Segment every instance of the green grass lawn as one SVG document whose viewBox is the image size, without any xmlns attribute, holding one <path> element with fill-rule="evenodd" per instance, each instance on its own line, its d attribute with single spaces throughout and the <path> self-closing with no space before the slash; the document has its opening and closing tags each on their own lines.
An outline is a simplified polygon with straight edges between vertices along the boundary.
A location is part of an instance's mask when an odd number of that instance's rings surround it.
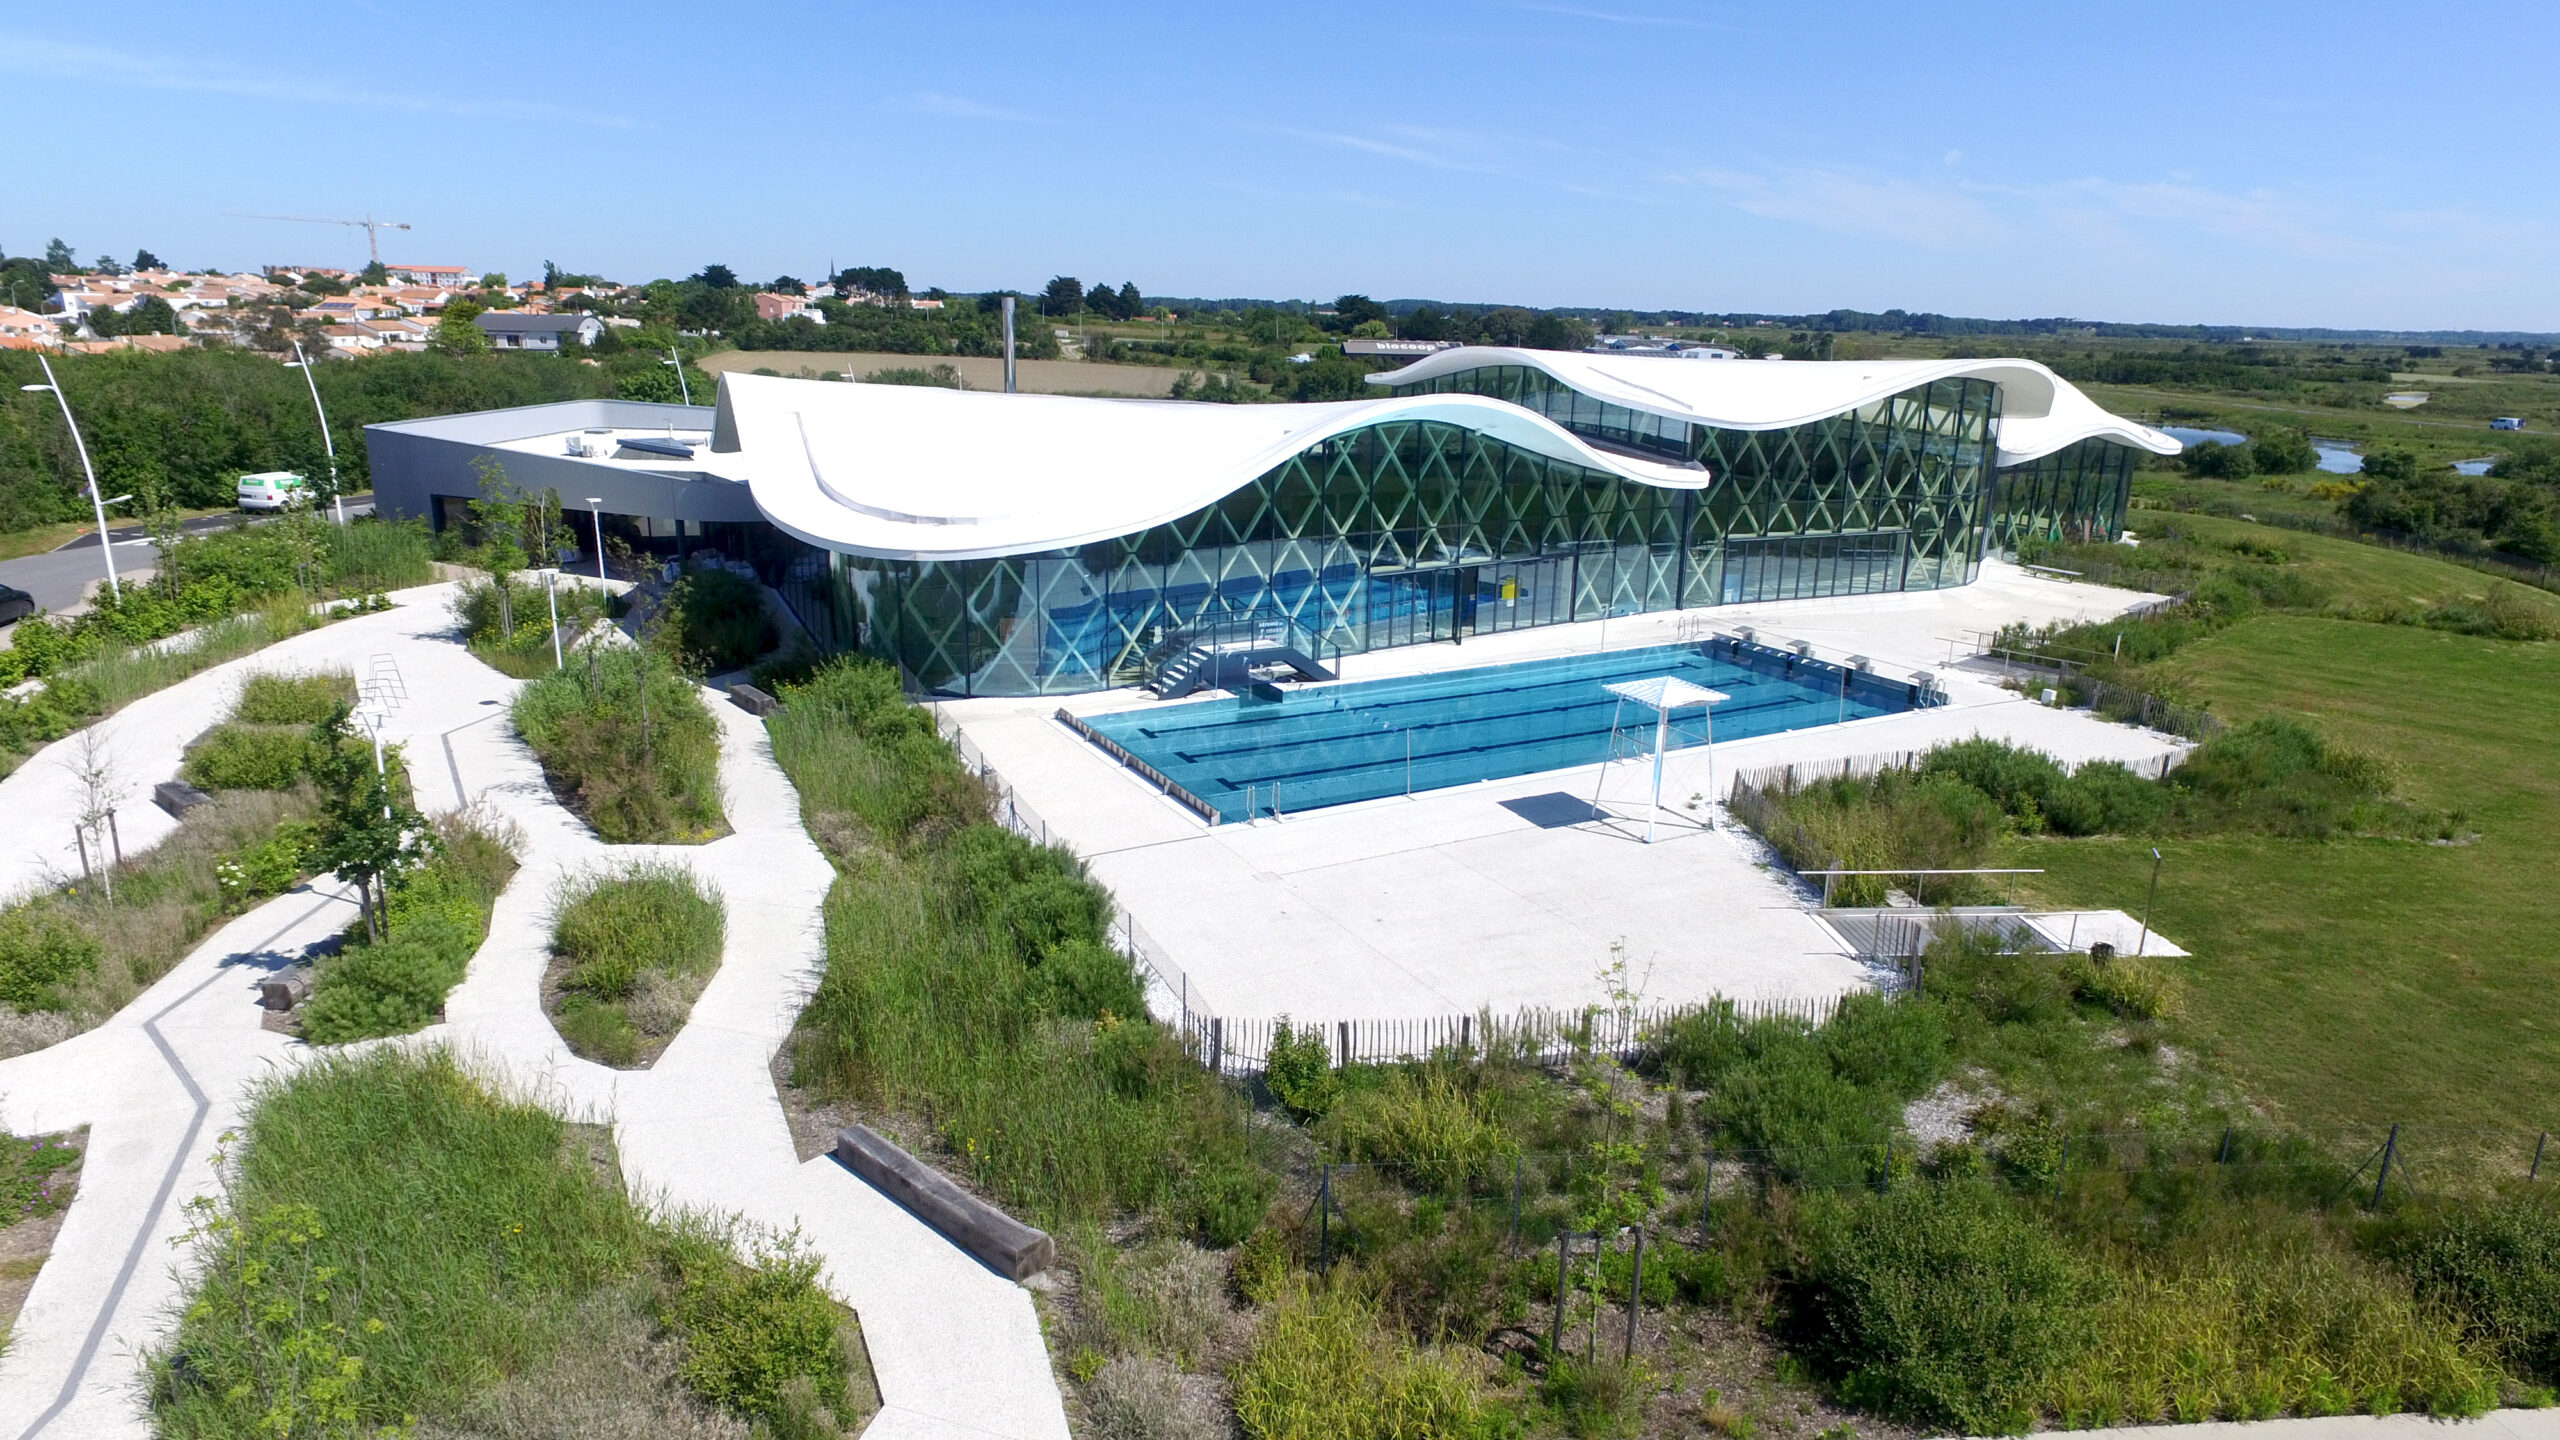
<svg viewBox="0 0 2560 1440">
<path fill-rule="evenodd" d="M 2230 720 L 2284 714 L 2388 760 L 2412 803 L 2460 813 L 2477 842 L 2457 846 L 2371 840 L 2313 844 L 2244 837 L 2167 844 L 2155 920 L 2164 934 L 2197 954 L 2180 966 L 2191 993 L 2187 1031 L 2254 1099 L 2288 1122 L 2323 1130 L 2405 1123 L 2441 1132 L 2479 1126 L 2519 1132 L 2502 1140 L 2521 1163 L 2535 1131 L 2560 1125 L 2560 954 L 2548 908 L 2560 882 L 2560 647 L 2298 615 L 2266 615 L 2194 644 L 2156 670 Z M 2011 862 L 2048 868 L 2038 887 L 2050 901 L 2141 909 L 2150 870 L 2148 841 L 2014 841 Z M 2481 581 L 2474 573 L 2424 558 L 2290 534 L 2282 538 L 2344 593 L 2435 597 Z"/>
</svg>

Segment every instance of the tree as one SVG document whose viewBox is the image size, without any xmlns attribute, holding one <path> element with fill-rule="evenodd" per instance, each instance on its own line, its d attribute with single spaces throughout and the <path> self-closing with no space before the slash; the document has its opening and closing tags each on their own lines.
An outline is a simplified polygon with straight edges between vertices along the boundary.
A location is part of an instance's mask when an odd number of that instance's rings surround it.
<svg viewBox="0 0 2560 1440">
<path fill-rule="evenodd" d="M 1039 305 L 1040 312 L 1045 315 L 1061 317 L 1080 314 L 1084 305 L 1084 289 L 1078 278 L 1060 275 L 1055 277 L 1045 286 Z"/>
<path fill-rule="evenodd" d="M 42 261 L 50 273 L 74 273 L 78 268 L 73 251 L 62 239 L 56 237 L 48 242 Z"/>
<path fill-rule="evenodd" d="M 1483 312 L 1474 320 L 1480 343 L 1499 346 L 1519 347 L 1525 344 L 1529 328 L 1536 318 L 1529 311 L 1516 307 L 1501 307 Z"/>
<path fill-rule="evenodd" d="M 473 300 L 458 297 L 447 305 L 437 325 L 432 344 L 438 352 L 450 355 L 471 355 L 488 353 L 490 347 L 486 333 L 474 322 L 485 308 Z"/>
<path fill-rule="evenodd" d="M 2363 457 L 2360 473 L 2369 479 L 2389 483 L 2408 483 L 2416 480 L 2418 472 L 2416 456 L 2412 451 L 2397 447 L 2377 447 Z M 2217 447 L 2199 446 L 2198 450 Z"/>
<path fill-rule="evenodd" d="M 152 252 L 145 248 L 136 251 L 131 267 L 134 271 L 154 271 L 164 269 L 164 263 Z"/>
<path fill-rule="evenodd" d="M 1585 322 L 1570 317 L 1553 314 L 1541 314 L 1534 317 L 1527 326 L 1520 342 L 1526 348 L 1559 351 L 1579 351 L 1591 344 L 1592 332 Z"/>
<path fill-rule="evenodd" d="M 2181 464 L 2190 475 L 2204 478 L 2241 479 L 2255 473 L 2256 466 L 2251 447 L 2245 444 L 2228 445 L 2207 441 L 2190 447 L 2181 458 Z"/>
<path fill-rule="evenodd" d="M 1396 327 L 1400 338 L 1422 341 L 1441 341 L 1450 338 L 1452 325 L 1449 317 L 1433 307 L 1423 306 L 1402 318 Z"/>
<path fill-rule="evenodd" d="M 887 267 L 849 267 L 838 272 L 827 281 L 840 299 L 868 298 L 894 302 L 903 301 L 909 297 L 908 284 L 901 271 Z"/>
<path fill-rule="evenodd" d="M 803 282 L 789 275 L 781 275 L 774 280 L 766 287 L 769 292 L 798 296 L 806 296 L 807 288 Z"/>
<path fill-rule="evenodd" d="M 2268 475 L 2300 474 L 2314 470 L 2319 462 L 2317 451 L 2303 431 L 2292 428 L 2280 428 L 2254 435 L 2250 446 L 2256 471 Z"/>
<path fill-rule="evenodd" d="M 39 312 L 48 298 L 57 291 L 42 263 L 31 257 L 16 257 L 0 262 L 0 303 Z"/>
<path fill-rule="evenodd" d="M 146 296 L 124 313 L 103 309 L 92 312 L 89 317 L 90 328 L 101 337 L 153 334 L 180 334 L 183 330 L 174 308 L 157 296 Z"/>
<path fill-rule="evenodd" d="M 112 256 L 102 253 L 93 260 L 90 268 L 93 273 L 112 276 L 122 274 L 122 269 Z"/>
<path fill-rule="evenodd" d="M 386 900 L 388 880 L 431 857 L 433 840 L 424 817 L 393 791 L 386 773 L 378 771 L 370 745 L 354 732 L 350 706 L 342 700 L 311 732 L 310 770 L 320 796 L 313 864 L 356 884 L 368 937 L 378 944 L 388 939 Z"/>
<path fill-rule="evenodd" d="M 1371 321 L 1386 321 L 1389 317 L 1384 306 L 1364 295 L 1356 294 L 1344 294 L 1337 298 L 1333 307 L 1337 313 L 1328 324 L 1328 328 L 1345 331 L 1354 330 L 1361 324 Z"/>
<path fill-rule="evenodd" d="M 1117 317 L 1123 319 L 1134 319 L 1144 314 L 1146 309 L 1142 295 L 1133 281 L 1125 281 L 1117 293 Z"/>
<path fill-rule="evenodd" d="M 377 286 L 387 284 L 389 280 L 387 268 L 382 261 L 373 260 L 358 273 L 358 283 Z"/>
<path fill-rule="evenodd" d="M 724 264 L 713 263 L 706 266 L 688 279 L 713 290 L 736 289 L 740 283 L 734 271 Z"/>
</svg>

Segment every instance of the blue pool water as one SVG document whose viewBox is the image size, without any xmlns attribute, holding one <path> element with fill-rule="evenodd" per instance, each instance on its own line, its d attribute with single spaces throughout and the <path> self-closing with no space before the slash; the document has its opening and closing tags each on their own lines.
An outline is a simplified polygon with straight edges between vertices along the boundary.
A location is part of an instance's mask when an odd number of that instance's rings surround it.
<svg viewBox="0 0 2560 1440">
<path fill-rule="evenodd" d="M 1242 696 L 1093 715 L 1083 723 L 1230 821 L 1271 813 L 1274 797 L 1286 812 L 1595 763 L 1606 757 L 1617 699 L 1603 684 L 1671 674 L 1732 696 L 1714 708 L 1713 733 L 1719 742 L 1900 711 L 1914 703 L 1906 685 L 1854 675 L 1844 695 L 1840 669 L 1791 659 L 1783 653 L 1718 644 L 1657 647 L 1284 692 L 1278 701 Z M 1630 704 L 1623 718 L 1622 754 L 1652 747 L 1652 713 Z M 1707 717 L 1693 708 L 1675 712 L 1672 749 L 1704 741 Z"/>
</svg>

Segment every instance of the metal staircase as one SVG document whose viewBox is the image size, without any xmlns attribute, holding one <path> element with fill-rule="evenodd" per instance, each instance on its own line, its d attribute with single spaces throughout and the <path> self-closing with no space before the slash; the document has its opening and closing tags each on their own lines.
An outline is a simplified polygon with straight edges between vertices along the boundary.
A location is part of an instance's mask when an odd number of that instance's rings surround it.
<svg viewBox="0 0 2560 1440">
<path fill-rule="evenodd" d="M 1167 635 L 1146 657 L 1141 684 L 1160 699 L 1176 699 L 1202 688 L 1249 683 L 1255 666 L 1283 665 L 1305 680 L 1333 680 L 1333 672 L 1315 658 L 1324 648 L 1310 631 L 1283 615 L 1266 612 L 1243 612 L 1209 617 Z"/>
</svg>

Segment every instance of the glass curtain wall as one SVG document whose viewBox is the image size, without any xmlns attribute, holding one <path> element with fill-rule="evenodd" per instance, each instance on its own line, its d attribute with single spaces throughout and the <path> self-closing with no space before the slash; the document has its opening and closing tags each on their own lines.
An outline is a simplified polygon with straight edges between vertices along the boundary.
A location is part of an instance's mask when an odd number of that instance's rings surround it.
<svg viewBox="0 0 2560 1440">
<path fill-rule="evenodd" d="M 2130 446 L 2091 437 L 2027 464 L 1999 470 L 1989 545 L 1995 552 L 2013 557 L 2022 539 L 2110 540 L 2120 534 L 2138 453 Z"/>
<path fill-rule="evenodd" d="M 1935 588 L 1970 581 L 1980 558 L 1997 388 L 1984 380 L 1941 381 L 1812 425 L 1768 432 L 1718 431 L 1645 415 L 1642 429 L 1593 402 L 1587 423 L 1667 442 L 1715 474 L 1704 492 L 1658 488 L 1538 455 L 1444 422 L 1403 421 L 1369 426 L 1310 448 L 1214 505 L 1151 530 L 1070 550 L 963 562 L 901 562 L 843 556 L 821 584 L 862 616 L 862 647 L 897 663 L 920 690 L 979 695 L 1066 693 L 1134 683 L 1157 651 L 1207 627 L 1262 622 L 1330 653 L 1463 639 L 1495 631 L 1739 600 Z"/>
</svg>

